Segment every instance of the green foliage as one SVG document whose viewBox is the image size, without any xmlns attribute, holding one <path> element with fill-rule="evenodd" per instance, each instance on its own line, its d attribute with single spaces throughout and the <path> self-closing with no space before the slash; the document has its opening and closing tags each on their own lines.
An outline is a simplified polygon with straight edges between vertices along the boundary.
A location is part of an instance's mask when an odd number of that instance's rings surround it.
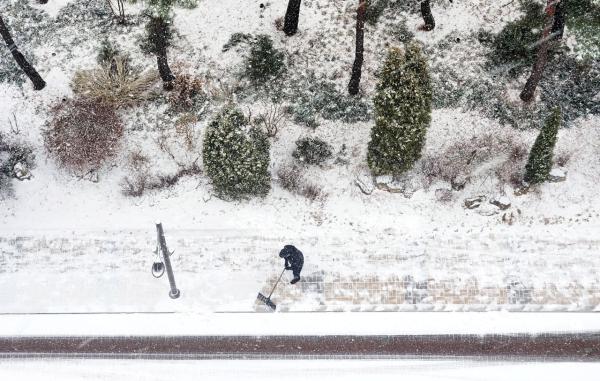
<svg viewBox="0 0 600 381">
<path fill-rule="evenodd" d="M 114 58 L 121 55 L 121 53 L 118 48 L 114 45 L 106 38 L 101 44 L 98 54 L 97 59 L 98 64 L 103 66 L 111 63 Z"/>
<path fill-rule="evenodd" d="M 371 111 L 369 105 L 362 99 L 358 97 L 349 97 L 346 92 L 342 92 L 337 90 L 333 82 L 317 79 L 313 72 L 301 78 L 294 78 L 291 87 L 285 96 L 293 103 L 288 110 L 293 116 L 295 122 L 315 129 L 318 125 L 316 117 L 320 116 L 327 120 L 340 120 L 346 123 L 351 123 L 361 121 L 368 121 L 371 117 Z"/>
<path fill-rule="evenodd" d="M 536 184 L 546 181 L 552 168 L 553 151 L 557 138 L 557 134 L 561 124 L 561 112 L 559 107 L 553 109 L 545 124 L 542 128 L 530 152 L 528 161 L 525 170 L 525 175 L 524 179 L 527 183 Z"/>
<path fill-rule="evenodd" d="M 332 157 L 332 149 L 330 145 L 324 141 L 318 138 L 305 137 L 296 141 L 296 148 L 293 153 L 293 157 L 305 164 L 314 165 L 320 165 L 326 160 Z"/>
<path fill-rule="evenodd" d="M 577 44 L 574 49 L 582 55 L 591 59 L 597 59 L 600 55 L 600 3 L 595 3 L 591 0 L 569 0 L 566 4 L 566 23 L 569 33 L 577 39 Z"/>
<path fill-rule="evenodd" d="M 23 173 L 27 172 L 35 167 L 35 156 L 33 153 L 33 149 L 28 145 L 23 143 L 11 141 L 2 133 L 0 131 L 0 194 L 11 191 L 11 179 L 20 177 L 19 172 Z"/>
<path fill-rule="evenodd" d="M 560 107 L 563 115 L 564 122 L 568 124 L 577 118 L 600 114 L 600 103 L 597 99 L 598 89 L 600 89 L 600 59 L 587 59 L 579 60 L 569 55 L 565 54 L 556 56 L 547 66 L 539 86 L 541 99 L 546 105 L 544 112 L 539 118 L 543 120 L 550 110 L 550 105 Z"/>
<path fill-rule="evenodd" d="M 229 50 L 242 44 L 246 44 L 251 42 L 253 37 L 251 34 L 246 33 L 236 32 L 231 35 L 230 38 L 227 43 L 223 46 L 222 51 L 225 52 L 229 51 Z"/>
<path fill-rule="evenodd" d="M 169 46 L 173 38 L 174 32 L 172 24 L 172 19 L 168 17 L 158 16 L 149 16 L 149 19 L 145 27 L 145 34 L 142 41 L 141 47 L 144 52 L 150 54 L 161 54 L 161 52 Z"/>
<path fill-rule="evenodd" d="M 396 24 L 392 26 L 389 33 L 397 42 L 407 43 L 413 40 L 414 34 L 410 28 L 406 25 L 406 19 L 399 19 Z"/>
<path fill-rule="evenodd" d="M 528 64 L 532 62 L 536 52 L 535 46 L 541 35 L 545 23 L 544 4 L 530 0 L 521 0 L 521 8 L 524 14 L 521 18 L 508 23 L 494 39 L 492 46 L 491 61 L 495 64 L 511 63 L 516 64 Z M 600 54 L 600 5 L 592 0 L 568 0 L 566 4 L 566 18 L 567 32 L 577 39 L 575 50 L 588 57 L 595 58 Z"/>
<path fill-rule="evenodd" d="M 521 5 L 524 15 L 520 18 L 507 24 L 493 40 L 491 57 L 493 64 L 514 63 L 530 63 L 535 55 L 535 49 L 533 48 L 540 37 L 544 26 L 544 19 L 543 6 L 539 3 L 529 0 L 522 0 Z"/>
<path fill-rule="evenodd" d="M 158 11 L 159 14 L 165 16 L 170 12 L 175 2 L 175 0 L 148 0 L 148 4 L 149 4 L 151 8 L 153 8 Z"/>
<path fill-rule="evenodd" d="M 367 7 L 365 17 L 366 23 L 373 26 L 377 24 L 380 18 L 384 13 L 389 8 L 391 11 L 400 12 L 419 13 L 419 3 L 415 1 L 397 0 L 367 0 Z"/>
<path fill-rule="evenodd" d="M 203 159 L 205 171 L 212 181 L 215 190 L 220 198 L 237 200 L 247 198 L 251 196 L 264 196 L 270 191 L 270 174 L 268 170 L 270 158 L 270 144 L 266 135 L 259 129 L 251 127 L 242 112 L 230 106 L 226 106 L 207 127 L 203 147 Z"/>
<path fill-rule="evenodd" d="M 379 19 L 384 12 L 389 6 L 390 0 L 367 0 L 367 6 L 365 14 L 365 22 L 370 25 L 374 26 L 378 23 Z"/>
<path fill-rule="evenodd" d="M 387 174 L 398 175 L 409 169 L 420 157 L 425 141 L 426 132 L 431 120 L 431 109 L 432 93 L 431 82 L 426 61 L 422 54 L 419 46 L 415 44 L 409 44 L 404 52 L 396 48 L 390 50 L 381 71 L 374 100 L 375 112 L 375 125 L 371 132 L 371 140 L 368 145 L 368 153 L 367 158 L 370 169 L 376 175 L 382 175 Z"/>
<path fill-rule="evenodd" d="M 36 9 L 28 2 L 18 2 L 0 1 L 0 12 L 13 38 L 26 58 L 32 66 L 36 67 L 37 61 L 35 54 L 31 54 L 34 50 L 47 36 L 49 27 L 48 18 L 44 11 Z M 2 52 L 0 55 L 0 82 L 5 82 L 20 85 L 28 79 L 17 64 L 7 48 L 2 39 L 0 41 Z"/>
<path fill-rule="evenodd" d="M 175 4 L 182 8 L 188 9 L 192 9 L 197 7 L 198 5 L 198 0 L 175 0 Z"/>
<path fill-rule="evenodd" d="M 198 0 L 148 0 L 144 1 L 148 4 L 148 11 L 156 16 L 160 16 L 165 17 L 169 16 L 174 6 L 176 6 L 187 9 L 191 9 L 196 8 L 198 4 Z M 136 3 L 140 0 L 127 0 L 131 3 Z"/>
<path fill-rule="evenodd" d="M 245 68 L 244 75 L 256 86 L 264 85 L 269 81 L 279 76 L 285 70 L 284 53 L 273 47 L 273 43 L 270 37 L 266 35 L 257 35 L 250 43 L 250 50 L 245 62 Z"/>
</svg>

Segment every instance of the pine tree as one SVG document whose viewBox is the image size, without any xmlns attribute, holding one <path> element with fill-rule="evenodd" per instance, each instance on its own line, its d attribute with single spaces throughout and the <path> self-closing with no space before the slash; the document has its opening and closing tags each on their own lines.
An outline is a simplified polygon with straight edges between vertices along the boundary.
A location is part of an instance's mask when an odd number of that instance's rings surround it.
<svg viewBox="0 0 600 381">
<path fill-rule="evenodd" d="M 283 30 L 286 35 L 291 36 L 296 34 L 298 28 L 299 16 L 301 4 L 301 0 L 289 0 L 284 20 L 284 25 Z"/>
<path fill-rule="evenodd" d="M 362 68 L 364 57 L 364 28 L 367 4 L 367 0 L 359 0 L 359 5 L 357 11 L 356 38 L 355 58 L 352 69 L 351 78 L 349 82 L 348 89 L 350 95 L 354 95 L 358 94 L 360 81 L 362 72 Z"/>
<path fill-rule="evenodd" d="M 167 90 L 172 89 L 172 83 L 175 79 L 175 78 L 168 64 L 167 49 L 172 38 L 172 29 L 170 24 L 170 20 L 161 15 L 156 16 L 152 15 L 149 20 L 146 26 L 146 44 L 145 46 L 149 52 L 155 54 L 157 59 L 157 64 L 160 76 L 163 81 L 163 87 Z"/>
<path fill-rule="evenodd" d="M 30 64 L 19 50 L 14 41 L 4 21 L 0 14 L 0 34 L 10 51 L 12 55 L 16 62 L 23 71 L 29 78 L 33 84 L 35 90 L 42 90 L 46 85 L 45 81 L 42 78 L 32 65 Z"/>
<path fill-rule="evenodd" d="M 226 106 L 207 127 L 203 147 L 203 162 L 206 173 L 212 181 L 214 189 L 220 197 L 227 199 L 243 199 L 252 196 L 264 196 L 270 191 L 270 174 L 268 170 L 270 159 L 270 144 L 268 138 L 264 132 L 257 128 L 250 127 L 242 112 L 230 106 Z"/>
<path fill-rule="evenodd" d="M 368 145 L 368 153 L 367 158 L 370 169 L 376 175 L 382 175 L 387 174 L 398 175 L 407 170 L 420 158 L 425 141 L 426 132 L 431 120 L 431 109 L 432 93 L 431 82 L 426 61 L 419 46 L 411 43 L 404 52 L 397 48 L 390 49 L 380 75 L 374 99 L 375 117 L 375 125 L 371 132 L 371 140 Z"/>
<path fill-rule="evenodd" d="M 553 150 L 556 143 L 558 130 L 560 128 L 562 116 L 560 108 L 556 107 L 546 121 L 534 143 L 529 156 L 528 163 L 526 164 L 524 181 L 530 184 L 536 184 L 541 183 L 547 180 L 552 167 Z"/>
<path fill-rule="evenodd" d="M 173 82 L 175 78 L 168 64 L 167 51 L 173 37 L 172 17 L 171 13 L 174 0 L 150 0 L 147 12 L 149 20 L 146 26 L 146 34 L 143 46 L 149 52 L 156 55 L 158 68 L 160 76 L 163 82 L 163 88 L 170 91 L 173 87 Z"/>
</svg>

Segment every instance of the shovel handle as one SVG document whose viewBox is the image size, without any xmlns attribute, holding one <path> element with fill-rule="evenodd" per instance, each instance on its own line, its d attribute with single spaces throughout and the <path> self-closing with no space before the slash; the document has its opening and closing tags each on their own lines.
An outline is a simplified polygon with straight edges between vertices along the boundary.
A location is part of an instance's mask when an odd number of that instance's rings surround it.
<svg viewBox="0 0 600 381">
<path fill-rule="evenodd" d="M 269 300 L 270 298 L 278 284 L 283 275 L 283 273 L 284 273 L 286 269 L 284 268 L 281 273 L 273 288 L 270 293 L 268 297 Z"/>
</svg>

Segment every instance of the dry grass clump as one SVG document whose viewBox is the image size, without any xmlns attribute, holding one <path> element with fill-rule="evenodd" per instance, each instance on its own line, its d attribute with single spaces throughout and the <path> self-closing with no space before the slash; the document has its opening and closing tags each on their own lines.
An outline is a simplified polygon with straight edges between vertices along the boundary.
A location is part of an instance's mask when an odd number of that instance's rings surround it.
<svg viewBox="0 0 600 381">
<path fill-rule="evenodd" d="M 283 166 L 278 169 L 276 174 L 281 186 L 285 189 L 293 193 L 297 193 L 297 192 L 301 187 L 302 178 L 302 174 L 300 168 L 296 166 Z"/>
<path fill-rule="evenodd" d="M 251 112 L 249 118 L 254 126 L 261 128 L 270 138 L 276 138 L 280 130 L 285 127 L 286 121 L 286 115 L 285 108 L 280 104 L 272 104 L 267 107 L 265 111 L 258 114 L 257 116 L 253 118 Z"/>
<path fill-rule="evenodd" d="M 300 195 L 311 201 L 314 201 L 325 198 L 327 196 L 318 185 L 307 181 L 304 176 L 302 169 L 295 165 L 286 165 L 279 168 L 276 174 L 280 184 L 283 188 L 292 193 Z"/>
<path fill-rule="evenodd" d="M 119 142 L 123 135 L 124 127 L 112 106 L 92 100 L 84 99 L 66 100 L 54 105 L 51 110 L 52 118 L 49 123 L 49 127 L 43 133 L 45 146 L 48 151 L 62 166 L 79 174 L 84 174 L 97 169 L 103 165 L 108 159 L 116 154 L 119 148 Z"/>
<path fill-rule="evenodd" d="M 150 70 L 143 73 L 136 69 L 131 67 L 127 58 L 122 56 L 114 56 L 110 62 L 96 69 L 90 70 L 83 70 L 76 72 L 72 82 L 73 91 L 77 94 L 116 107 L 126 107 L 138 104 L 152 97 L 152 90 L 158 81 L 159 77 L 156 70 Z"/>
<path fill-rule="evenodd" d="M 167 100 L 171 111 L 176 113 L 183 112 L 189 112 L 196 111 L 202 104 L 206 98 L 203 89 L 203 82 L 200 78 L 187 73 L 178 73 L 173 83 L 173 89 L 168 94 Z"/>
<path fill-rule="evenodd" d="M 167 174 L 157 174 L 153 173 L 152 166 L 148 157 L 139 151 L 134 151 L 129 154 L 128 167 L 130 175 L 124 177 L 121 183 L 121 191 L 123 195 L 133 197 L 141 197 L 144 193 L 148 191 L 165 189 L 174 186 L 184 177 L 198 175 L 203 172 L 196 161 L 186 166 L 179 166 L 175 172 Z"/>
<path fill-rule="evenodd" d="M 198 143 L 198 132 L 195 128 L 196 123 L 199 121 L 198 117 L 194 114 L 188 113 L 184 113 L 175 123 L 175 131 L 183 140 L 185 144 L 185 148 L 189 151 L 193 150 L 197 147 Z"/>
<path fill-rule="evenodd" d="M 517 187 L 522 181 L 523 172 L 528 153 L 527 146 L 514 135 L 510 134 L 484 133 L 485 134 L 455 143 L 440 153 L 427 155 L 422 160 L 421 167 L 424 177 L 425 187 L 429 187 L 433 183 L 440 180 L 450 183 L 455 190 L 459 190 L 473 177 L 477 175 L 489 176 L 494 175 L 501 184 L 510 184 Z"/>
</svg>

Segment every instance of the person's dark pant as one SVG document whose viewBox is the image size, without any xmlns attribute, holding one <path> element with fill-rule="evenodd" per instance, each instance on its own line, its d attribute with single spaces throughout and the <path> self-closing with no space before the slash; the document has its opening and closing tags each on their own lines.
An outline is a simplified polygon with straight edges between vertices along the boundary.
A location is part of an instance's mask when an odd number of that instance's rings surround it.
<svg viewBox="0 0 600 381">
<path fill-rule="evenodd" d="M 293 279 L 290 283 L 293 284 L 297 283 L 300 279 L 300 273 L 301 269 L 294 269 L 292 270 L 294 278 Z"/>
</svg>

